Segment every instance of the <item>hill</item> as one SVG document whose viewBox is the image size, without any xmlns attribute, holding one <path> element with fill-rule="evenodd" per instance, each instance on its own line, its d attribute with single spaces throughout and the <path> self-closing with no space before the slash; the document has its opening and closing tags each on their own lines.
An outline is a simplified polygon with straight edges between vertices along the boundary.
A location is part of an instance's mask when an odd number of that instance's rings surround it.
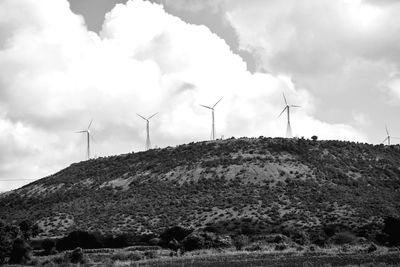
<svg viewBox="0 0 400 267">
<path fill-rule="evenodd" d="M 180 225 L 207 229 L 224 234 L 239 233 L 251 235 L 264 235 L 272 233 L 283 233 L 300 242 L 316 241 L 323 235 L 346 231 L 371 240 L 382 231 L 384 217 L 400 217 L 400 146 L 388 146 L 336 141 L 314 141 L 302 139 L 266 138 L 262 137 L 223 140 L 185 144 L 174 148 L 154 149 L 149 151 L 95 159 L 74 164 L 58 173 L 34 182 L 14 191 L 0 196 L 0 218 L 9 222 L 16 222 L 28 218 L 37 222 L 45 231 L 43 236 L 59 236 L 77 229 L 107 233 L 141 233 L 150 232 L 159 233 L 169 226 Z"/>
</svg>

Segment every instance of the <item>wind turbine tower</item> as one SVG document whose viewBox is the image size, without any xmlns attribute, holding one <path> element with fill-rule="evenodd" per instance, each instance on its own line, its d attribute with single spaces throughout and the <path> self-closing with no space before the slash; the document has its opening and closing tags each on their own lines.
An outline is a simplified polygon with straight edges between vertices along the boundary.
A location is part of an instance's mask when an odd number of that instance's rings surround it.
<svg viewBox="0 0 400 267">
<path fill-rule="evenodd" d="M 286 137 L 288 138 L 292 138 L 292 132 L 290 120 L 290 108 L 292 107 L 296 108 L 300 108 L 302 106 L 293 105 L 289 105 L 286 98 L 284 93 L 283 92 L 283 97 L 285 102 L 285 106 L 281 113 L 280 113 L 278 117 L 280 117 L 286 110 L 287 112 L 287 124 Z"/>
<path fill-rule="evenodd" d="M 215 140 L 216 133 L 215 128 L 215 121 L 214 110 L 216 106 L 222 99 L 221 97 L 212 107 L 203 105 L 199 105 L 201 106 L 211 110 L 212 112 L 212 127 L 211 136 L 211 140 Z"/>
<path fill-rule="evenodd" d="M 93 119 L 92 119 L 89 124 L 86 130 L 84 130 L 76 132 L 77 133 L 86 133 L 87 139 L 87 158 L 89 161 L 90 157 L 90 128 L 93 121 Z"/>
<path fill-rule="evenodd" d="M 146 151 L 150 149 L 151 149 L 150 133 L 150 129 L 149 125 L 150 119 L 154 117 L 154 116 L 158 114 L 158 112 L 154 114 L 147 118 L 146 118 L 143 116 L 139 114 L 137 114 L 139 117 L 146 121 L 146 140 L 145 149 Z"/>
<path fill-rule="evenodd" d="M 389 132 L 387 127 L 385 124 L 385 128 L 386 130 L 387 136 L 382 142 L 383 145 L 387 140 L 387 144 L 390 145 L 391 145 L 391 139 L 400 139 L 399 137 L 392 137 Z"/>
</svg>

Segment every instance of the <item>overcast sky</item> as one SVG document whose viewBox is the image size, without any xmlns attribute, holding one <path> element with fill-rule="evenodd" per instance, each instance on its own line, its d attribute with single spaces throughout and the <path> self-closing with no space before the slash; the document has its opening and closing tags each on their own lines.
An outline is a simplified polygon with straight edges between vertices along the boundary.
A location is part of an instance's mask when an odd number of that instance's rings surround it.
<svg viewBox="0 0 400 267">
<path fill-rule="evenodd" d="M 150 123 L 152 144 L 161 147 L 209 139 L 211 130 L 211 113 L 198 104 L 213 105 L 219 98 L 224 97 L 216 109 L 216 124 L 217 136 L 234 137 L 286 136 L 285 117 L 277 118 L 283 107 L 282 91 L 286 94 L 290 103 L 302 106 L 291 114 L 293 135 L 309 137 L 315 134 L 321 139 L 350 140 L 378 144 L 385 138 L 385 123 L 393 136 L 400 135 L 399 115 L 400 109 L 400 2 L 395 0 L 172 0 L 145 1 L 141 0 L 1 0 L 0 8 L 0 191 L 17 188 L 31 181 L 22 179 L 38 179 L 85 159 L 85 136 L 73 132 L 85 129 L 92 118 L 93 155 L 104 156 L 143 150 L 145 141 L 145 123 L 135 113 L 146 116 L 160 112 Z"/>
</svg>

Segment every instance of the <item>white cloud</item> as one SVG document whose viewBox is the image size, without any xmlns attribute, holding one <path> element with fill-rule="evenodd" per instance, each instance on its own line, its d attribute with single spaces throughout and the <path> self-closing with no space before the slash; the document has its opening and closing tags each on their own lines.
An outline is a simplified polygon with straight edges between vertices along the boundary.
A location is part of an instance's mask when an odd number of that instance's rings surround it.
<svg viewBox="0 0 400 267">
<path fill-rule="evenodd" d="M 129 1 L 126 5 L 118 5 L 107 15 L 100 35 L 87 31 L 82 19 L 69 10 L 65 0 L 19 0 L 3 0 L 0 4 L 0 63 L 0 125 L 9 133 L 0 135 L 0 143 L 8 148 L 2 151 L 0 169 L 8 169 L 0 178 L 39 178 L 84 157 L 84 137 L 73 133 L 86 127 L 90 119 L 94 118 L 92 131 L 97 142 L 93 144 L 94 154 L 101 156 L 122 153 L 142 149 L 144 141 L 144 122 L 136 116 L 136 112 L 147 116 L 155 112 L 161 112 L 151 123 L 153 145 L 164 146 L 207 139 L 210 131 L 210 114 L 198 104 L 212 104 L 220 98 L 225 97 L 216 108 L 216 121 L 218 136 L 282 136 L 285 132 L 285 120 L 276 118 L 283 107 L 282 92 L 294 103 L 305 107 L 293 113 L 293 130 L 296 135 L 308 137 L 316 133 L 320 139 L 329 138 L 352 140 L 366 140 L 365 136 L 347 125 L 325 123 L 313 118 L 314 100 L 305 88 L 297 88 L 289 77 L 258 73 L 252 74 L 248 72 L 242 59 L 231 51 L 226 43 L 204 26 L 191 25 L 165 13 L 161 6 L 140 0 Z M 15 183 L 0 184 L 0 190 L 15 188 Z"/>
<path fill-rule="evenodd" d="M 395 99 L 396 100 L 392 102 L 398 103 L 400 99 L 400 78 L 395 78 L 394 76 L 394 78 L 390 80 L 387 84 L 387 87 L 394 97 Z"/>
</svg>

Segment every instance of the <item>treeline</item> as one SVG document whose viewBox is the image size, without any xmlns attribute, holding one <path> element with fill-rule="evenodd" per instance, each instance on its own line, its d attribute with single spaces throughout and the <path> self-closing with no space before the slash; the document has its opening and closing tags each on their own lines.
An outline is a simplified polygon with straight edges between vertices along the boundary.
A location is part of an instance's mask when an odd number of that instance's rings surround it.
<svg viewBox="0 0 400 267">
<path fill-rule="evenodd" d="M 71 263 L 76 254 L 82 254 L 82 249 L 110 249 L 123 248 L 132 246 L 153 247 L 162 247 L 181 254 L 187 251 L 202 249 L 235 247 L 240 250 L 249 245 L 252 239 L 260 240 L 260 236 L 257 237 L 239 232 L 232 235 L 224 235 L 218 232 L 216 227 L 207 227 L 201 230 L 177 226 L 166 228 L 161 234 L 143 234 L 123 233 L 116 235 L 105 235 L 99 232 L 73 231 L 63 238 L 57 239 L 31 240 L 40 233 L 39 227 L 27 219 L 17 225 L 13 225 L 0 221 L 0 265 L 5 263 L 14 264 L 27 264 L 31 259 L 32 246 L 36 248 L 35 255 L 40 256 L 49 255 L 53 255 L 63 251 L 70 250 Z M 380 232 L 375 236 L 374 240 L 381 245 L 390 246 L 400 246 L 400 218 L 388 217 L 384 220 L 384 225 Z M 305 242 L 300 236 L 296 236 L 294 232 L 286 232 L 282 232 L 263 237 L 266 242 L 279 243 L 275 249 L 284 249 L 286 245 L 283 240 L 287 239 L 300 245 L 311 244 L 323 246 L 328 243 L 321 240 L 311 242 Z M 356 236 L 350 232 L 342 231 L 336 226 L 326 226 L 324 230 L 326 238 L 338 245 L 349 244 L 355 244 Z"/>
</svg>

